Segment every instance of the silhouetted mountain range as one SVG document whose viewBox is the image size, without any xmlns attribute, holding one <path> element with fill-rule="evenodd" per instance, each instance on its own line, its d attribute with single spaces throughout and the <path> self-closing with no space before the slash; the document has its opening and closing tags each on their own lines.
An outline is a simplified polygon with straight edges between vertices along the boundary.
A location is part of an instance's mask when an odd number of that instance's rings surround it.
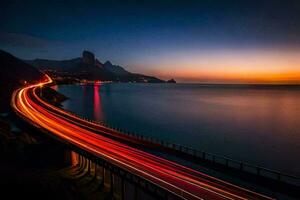
<svg viewBox="0 0 300 200">
<path fill-rule="evenodd" d="M 44 76 L 43 71 L 51 71 L 52 75 L 82 79 L 93 80 L 105 80 L 125 82 L 137 82 L 160 83 L 166 82 L 155 77 L 139 74 L 129 72 L 122 67 L 111 63 L 110 61 L 106 61 L 104 64 L 94 56 L 94 54 L 88 51 L 83 51 L 82 57 L 66 60 L 55 60 L 39 59 L 23 61 L 4 51 L 0 50 L 0 64 L 1 68 L 0 79 L 0 108 L 8 108 L 10 97 L 14 89 L 27 83 L 40 81 Z M 174 80 L 170 80 L 167 82 L 175 82 Z"/>
<path fill-rule="evenodd" d="M 82 57 L 72 59 L 68 60 L 59 60 L 61 61 L 53 60 L 40 59 L 30 60 L 25 61 L 41 70 L 50 70 L 60 76 L 67 76 L 81 79 L 96 80 L 107 80 L 125 82 L 141 82 L 158 83 L 162 83 L 166 81 L 164 81 L 152 76 L 148 76 L 141 74 L 132 73 L 126 70 L 122 67 L 117 65 L 113 65 L 110 61 L 107 61 L 103 64 L 99 59 L 95 58 L 94 54 L 88 51 L 83 51 Z"/>
<path fill-rule="evenodd" d="M 113 73 L 118 76 L 127 76 L 131 74 L 131 73 L 127 71 L 122 67 L 117 65 L 113 65 L 110 61 L 106 61 L 104 64 L 104 68 L 109 71 Z"/>
</svg>

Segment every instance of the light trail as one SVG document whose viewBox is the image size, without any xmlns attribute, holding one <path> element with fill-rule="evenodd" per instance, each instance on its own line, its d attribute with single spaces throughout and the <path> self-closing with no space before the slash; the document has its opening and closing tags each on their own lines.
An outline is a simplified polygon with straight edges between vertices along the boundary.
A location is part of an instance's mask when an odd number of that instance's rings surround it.
<svg viewBox="0 0 300 200">
<path fill-rule="evenodd" d="M 40 128 L 49 132 L 60 139 L 72 144 L 90 153 L 124 169 L 125 170 L 138 176 L 184 199 L 271 199 L 271 198 L 212 177 L 197 171 L 173 162 L 132 147 L 124 143 L 111 139 L 108 135 L 127 140 L 132 140 L 132 138 L 120 133 L 117 131 L 95 123 L 84 120 L 50 104 L 42 100 L 37 94 L 37 88 L 41 87 L 53 81 L 47 75 L 47 81 L 22 88 L 14 92 L 11 103 L 15 111 L 21 116 L 32 124 Z"/>
</svg>

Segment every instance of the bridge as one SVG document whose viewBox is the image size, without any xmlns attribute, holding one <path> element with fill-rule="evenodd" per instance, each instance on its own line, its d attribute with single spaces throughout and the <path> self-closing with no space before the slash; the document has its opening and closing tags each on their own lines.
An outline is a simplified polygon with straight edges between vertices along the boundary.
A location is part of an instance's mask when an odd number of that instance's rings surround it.
<svg viewBox="0 0 300 200">
<path fill-rule="evenodd" d="M 39 95 L 39 89 L 45 85 L 52 83 L 52 80 L 47 76 L 43 82 L 26 86 L 15 91 L 12 98 L 11 105 L 18 116 L 24 120 L 50 136 L 67 145 L 75 152 L 75 161 L 74 166 L 78 166 L 80 171 L 87 168 L 91 172 L 91 167 L 105 166 L 115 173 L 132 181 L 136 179 L 143 182 L 151 188 L 156 188 L 163 191 L 163 199 L 267 199 L 271 199 L 269 197 L 210 176 L 200 172 L 134 147 L 128 143 L 137 143 L 144 145 L 142 140 L 136 140 L 132 137 L 122 134 L 115 130 L 97 123 L 85 120 L 50 104 L 43 100 Z M 94 169 L 95 175 L 98 170 Z"/>
</svg>

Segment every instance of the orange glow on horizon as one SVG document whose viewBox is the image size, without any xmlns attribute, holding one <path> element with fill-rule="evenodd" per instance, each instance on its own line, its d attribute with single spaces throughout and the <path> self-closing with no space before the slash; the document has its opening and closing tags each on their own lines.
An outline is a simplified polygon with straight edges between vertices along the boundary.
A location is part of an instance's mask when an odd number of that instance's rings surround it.
<svg viewBox="0 0 300 200">
<path fill-rule="evenodd" d="M 249 71 L 239 72 L 235 72 L 219 71 L 215 72 L 195 71 L 183 70 L 172 74 L 175 79 L 190 82 L 205 82 L 228 83 L 254 83 L 287 84 L 300 84 L 300 72 L 253 72 Z M 170 75 L 166 73 L 160 73 L 159 76 L 169 78 Z"/>
<path fill-rule="evenodd" d="M 300 84 L 300 49 L 279 49 L 275 50 L 226 50 L 216 51 L 194 52 L 182 52 L 162 57 L 147 67 L 146 73 L 166 79 L 174 78 L 181 82 L 201 82 L 224 83 L 259 83 L 282 84 Z"/>
</svg>

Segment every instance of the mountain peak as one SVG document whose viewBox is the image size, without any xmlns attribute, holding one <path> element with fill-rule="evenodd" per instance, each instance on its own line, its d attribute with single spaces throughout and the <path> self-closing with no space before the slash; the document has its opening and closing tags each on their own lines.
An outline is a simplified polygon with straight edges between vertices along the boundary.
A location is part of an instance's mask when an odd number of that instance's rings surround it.
<svg viewBox="0 0 300 200">
<path fill-rule="evenodd" d="M 113 66 L 113 65 L 109 60 L 105 62 L 104 65 L 108 66 L 109 67 Z"/>
<path fill-rule="evenodd" d="M 92 52 L 85 50 L 84 50 L 82 54 L 83 63 L 89 64 L 91 65 L 95 64 L 95 56 Z"/>
<path fill-rule="evenodd" d="M 103 64 L 97 59 L 95 59 L 95 66 L 102 68 L 103 68 Z"/>
</svg>

